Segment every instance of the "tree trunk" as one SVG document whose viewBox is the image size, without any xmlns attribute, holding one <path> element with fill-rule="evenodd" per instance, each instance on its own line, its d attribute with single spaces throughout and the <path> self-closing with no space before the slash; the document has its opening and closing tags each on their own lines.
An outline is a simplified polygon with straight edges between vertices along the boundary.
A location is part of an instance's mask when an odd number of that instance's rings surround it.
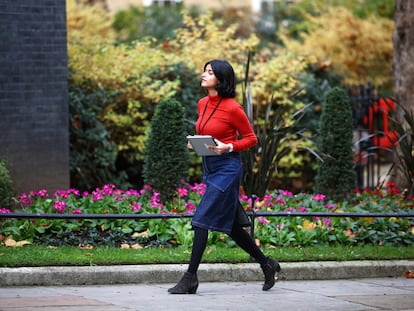
<svg viewBox="0 0 414 311">
<path fill-rule="evenodd" d="M 395 28 L 393 36 L 394 53 L 393 66 L 393 91 L 397 102 L 409 112 L 414 112 L 414 0 L 396 0 L 395 9 Z M 403 167 L 400 161 L 396 161 L 397 166 L 391 177 L 400 188 L 408 188 L 412 190 L 413 180 L 410 181 L 404 178 Z M 412 162 L 414 158 L 408 159 L 404 161 L 407 165 L 407 161 Z M 411 132 L 413 129 L 407 128 Z M 399 119 L 402 120 L 401 114 Z"/>
<path fill-rule="evenodd" d="M 393 69 L 394 89 L 394 94 L 398 102 L 407 109 L 411 111 L 414 110 L 414 1 L 410 0 L 396 0 L 395 13 L 395 30 L 393 35 L 394 53 Z"/>
</svg>

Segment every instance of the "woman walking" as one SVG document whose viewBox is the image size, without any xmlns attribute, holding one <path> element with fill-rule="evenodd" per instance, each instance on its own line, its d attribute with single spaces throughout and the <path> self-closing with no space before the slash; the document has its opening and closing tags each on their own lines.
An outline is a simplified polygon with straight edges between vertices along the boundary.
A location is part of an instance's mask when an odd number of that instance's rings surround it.
<svg viewBox="0 0 414 311">
<path fill-rule="evenodd" d="M 237 221 L 237 213 L 241 180 L 243 173 L 241 156 L 240 152 L 247 150 L 257 144 L 257 138 L 242 107 L 235 100 L 236 79 L 233 68 L 227 61 L 219 60 L 211 60 L 204 65 L 204 71 L 201 78 L 201 87 L 207 90 L 208 95 L 200 99 L 198 103 L 198 118 L 196 124 L 196 132 L 200 135 L 210 135 L 214 137 L 217 145 L 207 147 L 217 155 L 211 156 L 203 156 L 202 161 L 203 165 L 204 181 L 207 185 L 206 190 L 194 215 L 191 223 L 194 230 L 194 238 L 189 266 L 179 283 L 167 291 L 172 294 L 195 294 L 199 285 L 197 275 L 197 271 L 207 244 L 209 230 L 223 232 L 229 235 L 236 243 L 259 263 L 263 271 L 265 280 L 262 290 L 267 291 L 275 285 L 275 273 L 280 271 L 280 265 L 276 260 L 266 257 L 250 236 Z"/>
</svg>

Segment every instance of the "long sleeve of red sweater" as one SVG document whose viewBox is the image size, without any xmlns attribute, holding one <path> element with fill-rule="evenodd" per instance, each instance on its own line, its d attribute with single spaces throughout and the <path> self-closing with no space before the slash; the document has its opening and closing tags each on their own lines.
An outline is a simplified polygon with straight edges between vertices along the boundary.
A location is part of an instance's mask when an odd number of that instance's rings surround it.
<svg viewBox="0 0 414 311">
<path fill-rule="evenodd" d="M 241 105 L 231 98 L 223 98 L 221 102 L 219 96 L 207 96 L 199 100 L 198 105 L 198 119 L 196 125 L 197 134 L 204 135 L 210 135 L 224 143 L 233 143 L 233 151 L 238 152 L 244 151 L 256 145 L 258 140 Z"/>
</svg>

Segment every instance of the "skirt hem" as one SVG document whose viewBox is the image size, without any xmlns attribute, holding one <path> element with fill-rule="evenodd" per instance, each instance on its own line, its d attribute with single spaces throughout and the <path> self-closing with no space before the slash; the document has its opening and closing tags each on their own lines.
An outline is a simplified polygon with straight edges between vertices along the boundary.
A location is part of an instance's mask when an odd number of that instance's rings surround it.
<svg viewBox="0 0 414 311">
<path fill-rule="evenodd" d="M 191 224 L 194 228 L 195 227 L 212 231 L 218 232 L 222 232 L 228 234 L 232 233 L 231 232 L 231 229 L 216 227 L 193 221 L 192 220 Z"/>
</svg>

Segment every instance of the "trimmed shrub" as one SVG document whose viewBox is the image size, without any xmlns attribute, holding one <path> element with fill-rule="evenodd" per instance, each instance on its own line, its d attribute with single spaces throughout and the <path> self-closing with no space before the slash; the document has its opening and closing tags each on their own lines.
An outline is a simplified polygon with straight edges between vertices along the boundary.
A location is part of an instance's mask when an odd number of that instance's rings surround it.
<svg viewBox="0 0 414 311">
<path fill-rule="evenodd" d="M 314 189 L 316 192 L 325 194 L 329 198 L 335 200 L 341 200 L 350 195 L 356 186 L 356 173 L 353 167 L 353 124 L 351 107 L 345 91 L 339 87 L 335 87 L 326 92 L 325 101 L 320 120 L 319 129 L 319 151 L 322 161 L 318 167 Z"/>
<path fill-rule="evenodd" d="M 189 157 L 186 142 L 186 133 L 185 111 L 183 106 L 177 101 L 172 99 L 162 101 L 156 108 L 147 137 L 144 158 L 143 174 L 145 183 L 153 186 L 156 191 L 161 193 L 160 201 L 165 202 L 170 201 L 174 196 L 176 192 L 176 188 L 181 184 L 182 180 L 187 178 L 188 164 Z"/>
</svg>

